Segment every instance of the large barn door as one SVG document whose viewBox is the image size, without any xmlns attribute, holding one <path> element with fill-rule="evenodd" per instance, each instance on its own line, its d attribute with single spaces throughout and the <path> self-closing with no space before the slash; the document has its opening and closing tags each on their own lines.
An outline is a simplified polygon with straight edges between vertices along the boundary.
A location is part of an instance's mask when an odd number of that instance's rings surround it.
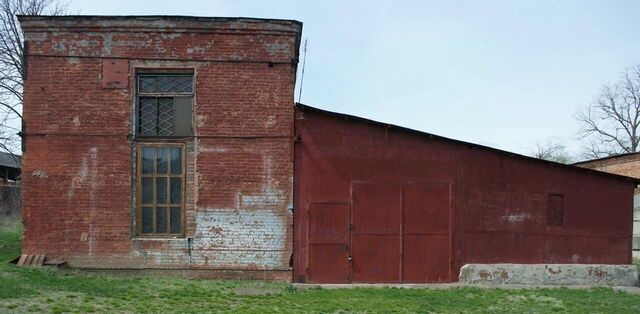
<svg viewBox="0 0 640 314">
<path fill-rule="evenodd" d="M 401 282 L 419 283 L 430 282 L 445 282 L 450 280 L 450 227 L 451 188 L 448 182 L 393 183 L 385 182 L 365 183 L 359 182 L 352 185 L 352 204 L 353 208 L 352 223 L 353 245 L 352 276 L 353 282 L 382 282 L 386 283 Z"/>
<path fill-rule="evenodd" d="M 353 282 L 385 282 L 389 283 L 401 281 L 401 255 L 402 185 L 398 183 L 354 183 L 352 187 L 353 221 Z"/>
<path fill-rule="evenodd" d="M 403 273 L 402 277 L 403 282 L 413 282 L 417 283 L 432 282 L 449 282 L 450 264 L 450 238 L 449 233 L 451 200 L 450 195 L 450 186 L 448 182 L 422 182 L 420 183 L 409 183 L 405 185 L 403 199 L 404 203 L 403 214 Z"/>
<path fill-rule="evenodd" d="M 346 203 L 311 203 L 309 210 L 309 267 L 307 273 L 309 282 L 318 283 L 346 283 L 350 282 L 350 265 L 349 256 L 350 233 L 349 229 L 350 217 L 350 206 Z"/>
</svg>

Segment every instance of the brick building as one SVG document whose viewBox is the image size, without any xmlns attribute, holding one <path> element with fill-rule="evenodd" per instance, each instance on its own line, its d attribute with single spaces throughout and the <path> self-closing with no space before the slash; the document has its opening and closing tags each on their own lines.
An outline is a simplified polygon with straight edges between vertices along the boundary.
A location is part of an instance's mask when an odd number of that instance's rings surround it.
<svg viewBox="0 0 640 314">
<path fill-rule="evenodd" d="M 20 20 L 27 44 L 24 118 L 26 122 L 26 149 L 24 163 L 24 254 L 46 251 L 51 258 L 59 257 L 78 267 L 107 268 L 186 268 L 246 271 L 247 276 L 289 277 L 292 251 L 293 94 L 302 23 L 294 21 L 229 18 L 155 17 L 40 17 L 20 16 Z"/>
<path fill-rule="evenodd" d="M 573 165 L 577 166 L 615 174 L 627 176 L 636 178 L 640 178 L 640 153 L 630 153 L 580 162 Z M 634 194 L 633 239 L 633 257 L 640 260 L 640 189 L 636 189 Z"/>
<path fill-rule="evenodd" d="M 422 282 L 455 281 L 461 265 L 468 263 L 587 263 L 630 264 L 630 250 L 632 195 L 637 179 L 538 160 L 503 151 L 293 103 L 302 23 L 296 21 L 244 18 L 64 16 L 54 17 L 20 16 L 19 20 L 25 34 L 25 150 L 23 164 L 23 218 L 25 229 L 22 253 L 66 260 L 72 267 L 172 271 L 205 277 L 245 277 L 317 282 Z"/>
</svg>

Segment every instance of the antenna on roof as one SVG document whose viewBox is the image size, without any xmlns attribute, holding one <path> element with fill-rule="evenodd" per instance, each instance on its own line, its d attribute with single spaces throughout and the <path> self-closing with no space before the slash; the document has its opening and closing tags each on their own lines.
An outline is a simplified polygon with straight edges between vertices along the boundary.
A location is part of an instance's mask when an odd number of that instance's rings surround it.
<svg viewBox="0 0 640 314">
<path fill-rule="evenodd" d="M 298 102 L 301 102 L 302 91 L 304 75 L 305 71 L 306 59 L 307 50 L 308 38 L 305 38 L 303 53 L 303 62 L 301 76 L 300 86 L 299 93 Z"/>
</svg>

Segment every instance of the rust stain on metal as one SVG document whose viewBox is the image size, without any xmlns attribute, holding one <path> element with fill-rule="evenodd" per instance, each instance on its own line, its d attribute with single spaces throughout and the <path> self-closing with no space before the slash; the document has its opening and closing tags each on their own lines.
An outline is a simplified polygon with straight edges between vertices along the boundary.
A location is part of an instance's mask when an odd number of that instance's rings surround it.
<svg viewBox="0 0 640 314">
<path fill-rule="evenodd" d="M 466 264 L 520 263 L 525 264 L 577 263 L 594 264 L 630 264 L 632 197 L 636 182 L 629 178 L 591 172 L 581 168 L 554 164 L 493 149 L 347 115 L 329 112 L 299 104 L 295 113 L 296 121 L 295 167 L 296 196 L 294 280 L 311 282 L 344 282 L 344 272 L 349 274 L 348 282 L 432 282 L 455 281 L 462 266 Z M 314 210 L 318 203 L 350 204 L 346 210 L 334 205 L 332 217 L 339 217 L 339 211 L 346 211 L 350 227 L 341 231 L 350 235 L 344 243 L 326 242 L 321 250 L 312 239 L 319 225 Z M 507 280 L 511 274 L 503 271 L 481 273 L 482 279 Z M 337 266 L 332 271 L 322 268 L 327 262 Z M 592 270 L 593 276 L 603 276 L 596 270 Z"/>
</svg>

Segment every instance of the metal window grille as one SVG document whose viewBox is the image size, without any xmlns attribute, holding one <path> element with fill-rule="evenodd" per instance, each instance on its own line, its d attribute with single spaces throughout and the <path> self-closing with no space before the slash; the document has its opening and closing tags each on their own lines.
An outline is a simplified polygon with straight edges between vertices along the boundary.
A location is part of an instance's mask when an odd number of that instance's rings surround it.
<svg viewBox="0 0 640 314">
<path fill-rule="evenodd" d="M 143 236 L 156 235 L 174 236 L 183 234 L 185 182 L 184 144 L 138 144 L 137 180 L 136 185 L 137 191 L 138 233 Z"/>
<path fill-rule="evenodd" d="M 193 75 L 175 74 L 140 74 L 138 77 L 138 127 L 137 134 L 143 136 L 182 136 L 191 134 L 191 111 L 193 92 Z M 182 108 L 187 105 L 189 108 Z"/>
</svg>

